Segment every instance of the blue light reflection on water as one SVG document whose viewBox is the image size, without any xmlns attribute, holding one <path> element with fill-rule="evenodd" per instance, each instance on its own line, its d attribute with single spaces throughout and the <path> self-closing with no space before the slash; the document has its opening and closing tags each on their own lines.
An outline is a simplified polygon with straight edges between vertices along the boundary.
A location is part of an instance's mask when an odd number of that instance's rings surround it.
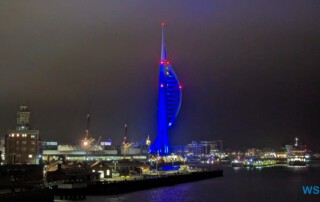
<svg viewBox="0 0 320 202">
<path fill-rule="evenodd" d="M 320 201 L 320 195 L 308 196 L 303 195 L 302 190 L 302 185 L 320 185 L 320 166 L 298 167 L 288 167 L 276 166 L 276 167 L 256 169 L 244 168 L 237 168 L 237 169 L 229 167 L 224 168 L 224 177 L 216 178 L 190 183 L 182 184 L 174 186 L 158 188 L 142 191 L 119 195 L 107 196 L 89 196 L 86 201 L 91 202 L 95 201 L 116 202 L 128 201 L 132 202 L 139 201 L 152 201 L 156 202 L 173 201 L 193 202 L 220 201 L 270 201 L 274 202 L 279 201 Z"/>
</svg>

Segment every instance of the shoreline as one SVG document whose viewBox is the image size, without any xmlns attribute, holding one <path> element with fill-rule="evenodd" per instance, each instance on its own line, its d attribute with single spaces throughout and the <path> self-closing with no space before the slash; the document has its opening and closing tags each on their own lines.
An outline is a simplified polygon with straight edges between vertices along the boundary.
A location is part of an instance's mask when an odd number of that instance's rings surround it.
<svg viewBox="0 0 320 202">
<path fill-rule="evenodd" d="M 187 174 L 180 174 L 170 175 L 152 178 L 148 178 L 140 180 L 128 180 L 113 182 L 98 182 L 94 184 L 88 184 L 86 188 L 70 190 L 64 189 L 54 189 L 54 195 L 64 199 L 67 195 L 72 196 L 76 195 L 79 192 L 84 193 L 88 196 L 89 195 L 113 195 L 122 194 L 150 189 L 161 187 L 169 186 L 173 186 L 179 184 L 198 181 L 212 178 L 221 177 L 223 176 L 223 169 L 211 171 L 196 172 Z"/>
</svg>

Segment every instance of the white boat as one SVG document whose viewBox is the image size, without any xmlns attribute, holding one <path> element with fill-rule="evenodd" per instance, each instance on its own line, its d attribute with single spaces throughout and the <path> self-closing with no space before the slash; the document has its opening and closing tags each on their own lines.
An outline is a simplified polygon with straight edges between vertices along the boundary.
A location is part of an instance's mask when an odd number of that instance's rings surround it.
<svg viewBox="0 0 320 202">
<path fill-rule="evenodd" d="M 305 166 L 306 164 L 306 157 L 305 159 L 306 152 L 307 150 L 300 145 L 298 143 L 298 138 L 295 138 L 295 144 L 293 145 L 286 145 L 286 148 L 288 153 L 287 157 L 287 161 L 288 165 L 293 166 L 299 165 L 300 166 Z"/>
<path fill-rule="evenodd" d="M 235 159 L 231 161 L 231 166 L 234 167 L 243 167 L 243 161 L 236 159 Z"/>
<path fill-rule="evenodd" d="M 287 160 L 288 165 L 294 166 L 298 165 L 296 166 L 304 166 L 306 165 L 306 161 L 304 153 L 302 154 L 292 154 L 288 155 Z"/>
</svg>

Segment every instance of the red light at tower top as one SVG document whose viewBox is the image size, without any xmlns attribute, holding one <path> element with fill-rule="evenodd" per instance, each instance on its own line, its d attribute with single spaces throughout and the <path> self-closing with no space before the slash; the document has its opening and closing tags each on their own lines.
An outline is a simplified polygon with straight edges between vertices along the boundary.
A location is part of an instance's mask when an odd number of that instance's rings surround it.
<svg viewBox="0 0 320 202">
<path fill-rule="evenodd" d="M 182 89 L 182 87 L 183 86 L 179 85 L 179 88 Z"/>
<path fill-rule="evenodd" d="M 161 22 L 162 27 L 166 26 L 165 25 L 165 22 Z"/>
<path fill-rule="evenodd" d="M 160 64 L 170 65 L 170 61 L 168 60 L 160 60 Z"/>
</svg>

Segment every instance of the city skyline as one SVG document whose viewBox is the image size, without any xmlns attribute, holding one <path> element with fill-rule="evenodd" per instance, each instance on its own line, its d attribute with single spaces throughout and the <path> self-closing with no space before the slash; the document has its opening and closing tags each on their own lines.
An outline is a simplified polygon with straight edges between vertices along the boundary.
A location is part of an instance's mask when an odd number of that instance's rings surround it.
<svg viewBox="0 0 320 202">
<path fill-rule="evenodd" d="M 51 2 L 0 2 L 1 45 L 0 50 L 0 127 L 1 137 L 5 136 L 7 130 L 15 127 L 15 116 L 20 104 L 25 103 L 32 112 L 31 127 L 39 129 L 41 138 L 45 140 L 56 140 L 62 143 L 79 143 L 85 134 L 87 113 L 91 114 L 91 128 L 93 137 L 112 138 L 113 142 L 121 142 L 124 135 L 123 126 L 128 119 L 128 136 L 136 141 L 144 141 L 149 133 L 153 142 L 157 133 L 157 87 L 160 40 L 159 25 L 162 21 L 167 22 L 166 40 L 170 45 L 169 50 L 171 59 L 183 85 L 184 99 L 178 120 L 172 131 L 173 136 L 172 145 L 183 145 L 194 140 L 223 139 L 227 148 L 257 147 L 282 145 L 297 137 L 312 149 L 319 149 L 320 117 L 320 54 L 320 26 L 318 22 L 320 4 L 316 2 L 285 1 L 281 2 L 211 1 L 162 1 L 150 2 L 141 0 L 133 3 L 95 1 L 89 2 L 81 1 L 58 4 Z"/>
</svg>

